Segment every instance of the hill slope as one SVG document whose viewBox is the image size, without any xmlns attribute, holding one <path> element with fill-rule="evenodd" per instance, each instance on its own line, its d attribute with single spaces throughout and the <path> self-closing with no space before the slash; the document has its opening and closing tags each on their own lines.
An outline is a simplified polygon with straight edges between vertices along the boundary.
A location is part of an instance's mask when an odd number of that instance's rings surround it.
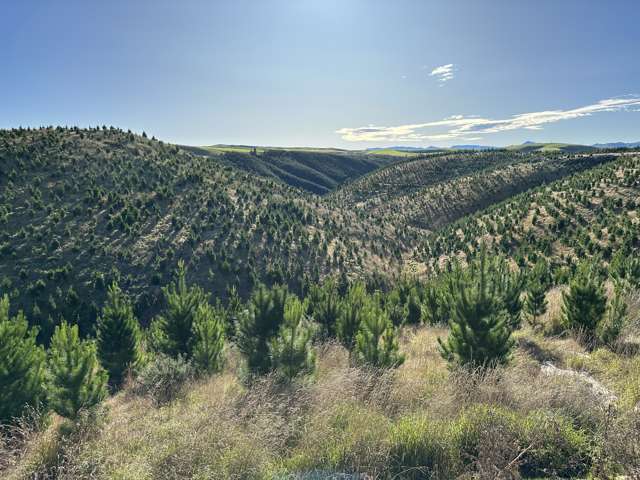
<svg viewBox="0 0 640 480">
<path fill-rule="evenodd" d="M 290 149 L 260 148 L 253 151 L 249 148 L 231 148 L 223 149 L 212 147 L 184 147 L 197 154 L 211 156 L 237 168 L 264 176 L 276 178 L 292 186 L 297 187 L 316 194 L 325 194 L 334 189 L 339 185 L 357 178 L 380 167 L 396 161 L 395 157 L 388 155 L 377 155 L 329 149 Z"/>
<path fill-rule="evenodd" d="M 530 188 L 610 160 L 613 156 L 571 156 L 499 152 L 433 154 L 429 157 L 386 165 L 322 197 L 289 186 L 267 172 L 261 176 L 233 166 L 225 158 L 196 155 L 176 146 L 113 129 L 54 129 L 0 131 L 0 291 L 11 294 L 13 308 L 23 308 L 35 324 L 43 325 L 42 336 L 46 337 L 60 318 L 74 319 L 89 333 L 105 295 L 106 286 L 116 279 L 133 297 L 137 312 L 145 322 L 160 308 L 161 286 L 167 284 L 179 260 L 187 262 L 190 279 L 202 285 L 215 298 L 224 298 L 232 284 L 245 297 L 257 281 L 288 283 L 295 290 L 328 274 L 387 279 L 418 263 L 429 264 L 429 250 L 424 247 L 427 236 L 468 214 Z M 347 158 L 331 153 L 322 168 L 334 185 L 375 166 L 368 158 Z M 308 161 L 317 175 L 317 157 L 304 152 L 267 154 L 272 170 L 280 157 L 299 166 Z M 295 172 L 287 162 L 287 173 Z M 266 163 L 259 155 L 257 165 Z"/>
<path fill-rule="evenodd" d="M 161 286 L 167 283 L 180 258 L 187 262 L 191 276 L 216 296 L 224 296 L 226 285 L 236 284 L 244 294 L 258 278 L 280 282 L 322 275 L 330 270 L 341 251 L 350 251 L 339 238 L 340 215 L 318 207 L 317 199 L 277 181 L 235 169 L 215 159 L 193 155 L 177 147 L 113 129 L 85 130 L 49 129 L 0 131 L 0 290 L 11 293 L 13 306 L 24 308 L 34 322 L 51 326 L 62 317 L 76 319 L 87 329 L 94 322 L 96 307 L 102 303 L 105 286 L 116 280 L 135 297 L 137 309 L 146 319 L 156 308 Z"/>
</svg>

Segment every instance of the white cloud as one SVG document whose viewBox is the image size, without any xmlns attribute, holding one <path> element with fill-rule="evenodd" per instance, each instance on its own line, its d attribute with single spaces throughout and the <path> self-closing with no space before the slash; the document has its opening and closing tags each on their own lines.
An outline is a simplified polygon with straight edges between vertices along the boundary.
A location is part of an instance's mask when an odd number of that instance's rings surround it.
<svg viewBox="0 0 640 480">
<path fill-rule="evenodd" d="M 438 66 L 432 70 L 429 76 L 436 77 L 441 84 L 446 82 L 454 78 L 454 64 L 448 64 L 446 65 Z"/>
<path fill-rule="evenodd" d="M 342 128 L 336 131 L 344 140 L 351 141 L 381 142 L 396 141 L 436 141 L 474 137 L 480 139 L 481 135 L 521 129 L 532 130 L 541 130 L 545 124 L 566 120 L 590 116 L 596 113 L 622 111 L 637 111 L 640 107 L 640 95 L 630 95 L 623 97 L 604 99 L 594 104 L 567 110 L 552 110 L 519 114 L 503 119 L 491 119 L 474 116 L 453 115 L 442 120 L 423 123 L 394 126 L 389 127 L 370 125 L 365 127 L 350 127 Z M 440 130 L 434 132 L 428 130 Z"/>
</svg>

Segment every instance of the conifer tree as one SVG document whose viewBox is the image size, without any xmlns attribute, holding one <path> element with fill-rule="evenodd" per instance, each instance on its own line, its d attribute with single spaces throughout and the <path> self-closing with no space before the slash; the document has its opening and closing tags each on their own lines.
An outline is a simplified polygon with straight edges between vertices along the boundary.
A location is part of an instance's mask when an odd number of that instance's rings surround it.
<svg viewBox="0 0 640 480">
<path fill-rule="evenodd" d="M 315 355 L 311 344 L 314 332 L 312 325 L 304 316 L 306 306 L 297 297 L 291 296 L 287 299 L 284 312 L 284 319 L 277 336 L 270 340 L 269 345 L 270 356 L 273 368 L 286 380 L 290 381 L 300 374 L 312 372 L 315 366 Z"/>
<path fill-rule="evenodd" d="M 616 281 L 614 287 L 614 294 L 608 304 L 605 318 L 600 323 L 597 328 L 597 337 L 600 343 L 609 347 L 613 347 L 619 337 L 626 322 L 628 307 L 625 301 L 625 297 L 624 283 L 621 281 Z"/>
<path fill-rule="evenodd" d="M 174 357 L 181 355 L 190 358 L 193 347 L 193 339 L 192 330 L 194 317 L 199 306 L 208 301 L 205 293 L 197 286 L 187 286 L 186 279 L 186 271 L 184 262 L 180 261 L 178 265 L 177 278 L 171 285 L 163 288 L 164 295 L 167 303 L 165 311 L 155 319 L 151 327 L 153 342 L 156 348 L 167 355 Z"/>
<path fill-rule="evenodd" d="M 453 364 L 475 368 L 479 367 L 484 368 L 507 362 L 514 343 L 511 337 L 511 329 L 509 325 L 509 317 L 498 291 L 498 282 L 491 278 L 492 271 L 489 267 L 486 251 L 483 247 L 478 259 L 464 272 L 458 265 L 449 282 L 451 305 L 450 333 L 445 342 L 438 338 L 441 356 Z"/>
<path fill-rule="evenodd" d="M 313 320 L 319 324 L 322 336 L 334 336 L 336 333 L 336 325 L 340 310 L 340 297 L 336 282 L 332 279 L 328 279 L 321 285 L 315 284 L 311 286 L 308 298 L 309 299 L 308 308 L 309 313 Z"/>
<path fill-rule="evenodd" d="M 355 340 L 355 351 L 356 357 L 361 363 L 380 368 L 389 368 L 399 366 L 404 360 L 404 356 L 400 354 L 395 329 L 385 310 L 381 308 L 378 298 L 373 298 L 366 301 L 362 308 L 359 328 Z"/>
<path fill-rule="evenodd" d="M 521 295 L 524 287 L 525 279 L 521 271 L 515 272 L 510 271 L 508 263 L 503 257 L 497 256 L 489 267 L 494 271 L 490 275 L 498 283 L 498 294 L 509 318 L 508 322 L 510 329 L 515 329 L 519 328 L 521 320 L 521 313 L 523 306 Z"/>
<path fill-rule="evenodd" d="M 443 325 L 448 323 L 450 315 L 450 311 L 448 299 L 448 293 L 442 282 L 437 278 L 426 284 L 424 294 L 424 302 L 421 311 L 421 315 L 425 322 L 430 325 Z M 441 277 L 444 278 L 445 274 L 441 274 Z"/>
<path fill-rule="evenodd" d="M 50 407 L 58 414 L 69 419 L 75 419 L 81 410 L 92 408 L 106 397 L 107 374 L 100 366 L 97 359 L 95 343 L 78 339 L 78 325 L 69 326 L 64 320 L 55 330 L 50 345 L 48 367 L 48 378 L 47 393 Z"/>
<path fill-rule="evenodd" d="M 337 322 L 336 329 L 338 339 L 346 348 L 350 349 L 354 346 L 355 337 L 358 331 L 360 325 L 362 310 L 368 299 L 364 283 L 359 282 L 350 286 L 346 295 L 340 306 L 340 310 Z"/>
<path fill-rule="evenodd" d="M 122 383 L 128 369 L 137 367 L 142 357 L 140 342 L 140 329 L 138 321 L 134 316 L 132 304 L 127 295 L 115 283 L 108 289 L 107 301 L 103 309 L 102 315 L 97 321 L 97 338 L 96 342 L 98 357 L 102 366 L 106 369 L 109 375 L 109 383 L 117 389 Z"/>
<path fill-rule="evenodd" d="M 537 326 L 537 319 L 547 311 L 547 302 L 545 297 L 546 293 L 543 284 L 538 281 L 532 281 L 528 288 L 525 300 L 525 312 L 527 313 L 529 321 L 532 326 Z"/>
<path fill-rule="evenodd" d="M 203 303 L 197 308 L 192 328 L 194 339 L 193 360 L 196 367 L 201 371 L 212 373 L 217 371 L 221 368 L 223 359 L 225 325 L 223 313 L 213 308 L 207 303 Z"/>
<path fill-rule="evenodd" d="M 407 323 L 415 325 L 420 323 L 422 319 L 422 304 L 416 288 L 413 288 L 410 293 L 407 302 Z"/>
<path fill-rule="evenodd" d="M 271 363 L 269 355 L 269 340 L 275 336 L 284 318 L 284 308 L 288 294 L 286 287 L 282 286 L 276 286 L 270 289 L 263 285 L 259 285 L 252 295 L 249 307 L 240 317 L 236 329 L 236 343 L 246 359 L 248 369 L 255 374 L 262 374 L 268 372 L 271 368 Z"/>
<path fill-rule="evenodd" d="M 595 334 L 599 324 L 602 320 L 606 310 L 606 299 L 603 287 L 594 269 L 594 265 L 584 262 L 578 269 L 577 273 L 570 282 L 568 292 L 564 292 L 562 310 L 564 320 L 567 327 L 580 335 L 581 339 L 587 347 L 591 348 L 595 346 Z"/>
<path fill-rule="evenodd" d="M 384 303 L 386 312 L 393 325 L 400 326 L 404 324 L 407 320 L 408 314 L 408 307 L 404 300 L 400 289 L 394 289 L 387 295 Z"/>
<path fill-rule="evenodd" d="M 530 323 L 533 327 L 537 325 L 537 319 L 547 311 L 546 291 L 546 287 L 548 272 L 546 265 L 542 262 L 538 262 L 534 268 L 532 273 L 532 277 L 529 281 L 524 307 Z"/>
<path fill-rule="evenodd" d="M 4 295 L 0 300 L 0 424 L 4 424 L 21 415 L 25 407 L 38 405 L 43 398 L 44 392 L 45 353 L 42 347 L 36 344 L 37 329 L 29 327 L 27 320 L 22 312 L 13 317 L 9 315 L 10 304 L 8 296 Z"/>
<path fill-rule="evenodd" d="M 236 287 L 233 285 L 228 291 L 228 302 L 225 314 L 226 319 L 225 326 L 225 334 L 226 338 L 233 339 L 235 336 L 235 328 L 244 306 Z"/>
</svg>

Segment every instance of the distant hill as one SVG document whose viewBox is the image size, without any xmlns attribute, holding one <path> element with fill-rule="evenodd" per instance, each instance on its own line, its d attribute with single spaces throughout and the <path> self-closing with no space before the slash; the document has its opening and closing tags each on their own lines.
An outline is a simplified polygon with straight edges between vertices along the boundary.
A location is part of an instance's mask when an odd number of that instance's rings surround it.
<svg viewBox="0 0 640 480">
<path fill-rule="evenodd" d="M 548 152 L 559 153 L 557 152 L 570 153 L 583 153 L 593 151 L 595 147 L 584 145 L 580 145 L 560 143 L 537 143 L 529 141 L 520 144 L 507 146 L 506 149 L 510 151 L 529 152 L 540 152 L 544 153 Z"/>
<path fill-rule="evenodd" d="M 416 152 L 435 151 L 442 150 L 445 148 L 432 146 L 425 147 L 403 146 L 390 146 L 388 147 L 378 147 L 368 148 L 367 151 L 392 150 L 402 152 Z"/>
<path fill-rule="evenodd" d="M 596 148 L 601 148 L 605 149 L 614 148 L 640 148 L 640 142 L 633 142 L 629 143 L 621 142 L 613 142 L 609 143 L 599 143 L 591 145 Z"/>
<path fill-rule="evenodd" d="M 333 192 L 330 196 L 343 210 L 354 211 L 364 218 L 368 218 L 383 225 L 393 225 L 397 232 L 401 231 L 408 237 L 420 238 L 426 231 L 433 231 L 459 218 L 531 188 L 590 168 L 613 159 L 613 156 L 590 156 L 571 158 L 557 154 L 542 155 L 537 153 L 497 150 L 484 152 L 459 152 L 399 162 L 377 170 Z M 395 241 L 399 242 L 403 239 L 398 235 Z M 405 247 L 410 249 L 408 240 Z"/>
<path fill-rule="evenodd" d="M 281 148 L 238 146 L 218 146 L 209 147 L 181 147 L 194 153 L 215 158 L 240 169 L 263 176 L 276 178 L 289 185 L 320 195 L 328 193 L 339 185 L 357 178 L 380 167 L 397 161 L 397 155 L 378 152 L 374 155 L 359 151 L 352 151 L 336 149 L 308 148 Z"/>
<path fill-rule="evenodd" d="M 468 145 L 454 145 L 450 147 L 450 149 L 455 150 L 474 150 L 481 151 L 494 150 L 500 148 L 498 147 L 481 145 L 477 145 L 472 144 Z"/>
</svg>

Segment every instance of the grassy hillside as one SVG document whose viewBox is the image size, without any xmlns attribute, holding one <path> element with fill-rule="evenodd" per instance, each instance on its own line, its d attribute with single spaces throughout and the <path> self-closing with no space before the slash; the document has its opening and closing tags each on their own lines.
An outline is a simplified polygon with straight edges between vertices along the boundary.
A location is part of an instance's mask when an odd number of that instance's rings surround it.
<svg viewBox="0 0 640 480">
<path fill-rule="evenodd" d="M 415 254 L 414 248 L 422 243 L 425 236 L 467 215 L 528 189 L 614 159 L 614 156 L 598 156 L 568 157 L 559 155 L 517 154 L 501 151 L 449 154 L 398 163 L 378 170 L 332 193 L 326 200 L 337 210 L 353 212 L 357 216 L 359 224 L 376 226 L 393 239 L 395 257 L 404 259 L 403 266 L 415 271 L 417 259 L 421 264 L 424 256 Z"/>
<path fill-rule="evenodd" d="M 226 479 L 339 478 L 424 479 L 477 478 L 634 478 L 640 470 L 638 410 L 640 406 L 640 155 L 539 153 L 501 151 L 441 154 L 395 162 L 364 173 L 354 158 L 321 166 L 335 181 L 346 172 L 356 178 L 321 197 L 274 178 L 278 157 L 290 176 L 306 163 L 319 176 L 317 152 L 203 155 L 111 128 L 87 129 L 48 129 L 0 131 L 0 293 L 9 295 L 0 305 L 0 346 L 10 353 L 0 357 L 0 366 L 15 365 L 17 346 L 33 341 L 31 357 L 48 369 L 41 382 L 48 395 L 0 430 L 0 474 L 1 478 Z M 110 297 L 112 323 L 126 315 L 142 331 L 127 336 L 139 353 L 123 385 L 111 384 L 108 398 L 77 406 L 77 413 L 58 402 L 85 376 L 98 376 L 98 364 L 82 369 L 74 365 L 81 347 L 88 356 L 107 347 L 94 328 L 99 313 L 104 328 L 106 289 L 114 280 L 124 289 L 118 303 Z M 59 328 L 47 355 L 29 336 L 16 327 L 27 322 L 39 328 L 38 342 L 45 343 L 62 318 L 80 326 L 85 343 L 63 343 Z M 255 172 L 233 166 L 228 155 L 270 160 L 268 171 Z M 0 369 L 3 391 L 23 391 L 8 379 L 21 372 Z M 186 262 L 188 276 L 167 290 L 180 259 Z M 67 366 L 56 378 L 52 364 Z M 11 315 L 23 308 L 27 320 Z"/>
<path fill-rule="evenodd" d="M 556 153 L 560 152 L 569 153 L 585 153 L 594 151 L 596 148 L 590 146 L 559 143 L 541 143 L 528 142 L 518 145 L 512 145 L 505 148 L 510 151 L 527 152 L 537 152 Z"/>
<path fill-rule="evenodd" d="M 60 318 L 75 318 L 86 332 L 90 332 L 107 286 L 115 279 L 134 297 L 137 312 L 146 320 L 159 308 L 160 286 L 168 281 L 179 259 L 186 259 L 190 276 L 218 297 L 226 297 L 226 289 L 234 284 L 244 296 L 258 280 L 287 283 L 296 288 L 330 273 L 356 278 L 362 276 L 391 277 L 424 256 L 413 249 L 424 242 L 423 235 L 508 196 L 608 159 L 604 157 L 565 158 L 494 152 L 439 155 L 387 165 L 351 182 L 326 198 L 312 196 L 272 178 L 276 171 L 294 185 L 305 179 L 328 190 L 379 165 L 369 157 L 303 152 L 269 152 L 256 156 L 234 153 L 221 158 L 196 155 L 171 145 L 112 129 L 81 130 L 43 129 L 0 132 L 0 220 L 4 226 L 0 238 L 0 289 L 11 294 L 13 305 L 25 310 L 42 329 L 41 336 L 47 336 Z M 230 165 L 249 160 L 254 167 L 236 168 Z M 247 172 L 253 168 L 261 171 L 262 176 Z"/>
<path fill-rule="evenodd" d="M 514 197 L 469 217 L 464 218 L 431 235 L 422 246 L 423 258 L 429 261 L 462 255 L 476 249 L 479 239 L 495 244 L 497 249 L 506 253 L 521 265 L 534 263 L 540 258 L 566 265 L 588 257 L 600 257 L 607 263 L 616 252 L 634 253 L 640 246 L 640 201 L 640 154 L 617 155 L 616 160 Z"/>
<path fill-rule="evenodd" d="M 238 146 L 228 147 L 186 147 L 191 151 L 200 155 L 214 156 L 224 162 L 237 168 L 264 176 L 276 178 L 289 185 L 320 195 L 325 194 L 342 184 L 355 179 L 362 175 L 395 161 L 394 157 L 390 155 L 371 155 L 360 152 L 352 152 L 334 149 L 318 149 L 300 148 L 285 149 L 261 147 L 255 148 Z"/>
<path fill-rule="evenodd" d="M 179 259 L 186 259 L 191 275 L 217 296 L 224 296 L 226 287 L 235 283 L 243 294 L 259 278 L 275 282 L 299 282 L 306 274 L 312 278 L 339 269 L 338 260 L 354 250 L 340 239 L 341 214 L 319 207 L 318 200 L 280 182 L 225 165 L 220 160 L 197 156 L 170 145 L 113 129 L 82 130 L 42 129 L 0 131 L 0 290 L 10 292 L 15 305 L 24 309 L 35 322 L 50 329 L 61 318 L 76 318 L 87 330 L 95 319 L 97 306 L 102 302 L 105 287 L 116 279 L 134 296 L 137 310 L 146 317 L 155 309 L 161 287 L 171 275 Z"/>
</svg>

